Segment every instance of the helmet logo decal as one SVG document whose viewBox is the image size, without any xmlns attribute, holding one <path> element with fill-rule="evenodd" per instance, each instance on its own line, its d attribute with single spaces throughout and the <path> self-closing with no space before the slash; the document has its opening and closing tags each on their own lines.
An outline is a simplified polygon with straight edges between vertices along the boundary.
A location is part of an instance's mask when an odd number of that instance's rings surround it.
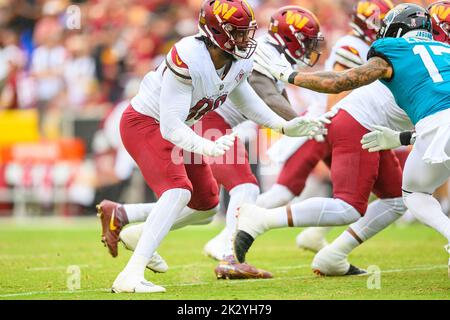
<svg viewBox="0 0 450 320">
<path fill-rule="evenodd" d="M 213 13 L 216 15 L 220 15 L 222 19 L 227 20 L 233 16 L 233 15 L 237 10 L 237 8 L 232 6 L 228 7 L 230 6 L 226 3 L 221 3 L 221 1 L 220 0 L 216 0 L 213 7 Z"/>
<path fill-rule="evenodd" d="M 357 9 L 357 13 L 362 15 L 366 17 L 370 17 L 374 14 L 376 13 L 380 14 L 380 9 L 376 4 L 365 1 L 362 1 L 358 3 Z M 379 17 L 382 18 L 384 17 Z"/>
<path fill-rule="evenodd" d="M 286 23 L 290 25 L 294 25 L 297 29 L 301 30 L 309 21 L 309 17 L 308 19 L 306 16 L 302 16 L 302 15 L 298 13 L 294 13 L 293 11 L 288 10 L 286 14 Z"/>
<path fill-rule="evenodd" d="M 432 16 L 437 15 L 440 20 L 445 20 L 450 14 L 450 7 L 446 7 L 441 5 L 439 5 L 431 7 L 430 12 L 430 13 Z"/>
</svg>

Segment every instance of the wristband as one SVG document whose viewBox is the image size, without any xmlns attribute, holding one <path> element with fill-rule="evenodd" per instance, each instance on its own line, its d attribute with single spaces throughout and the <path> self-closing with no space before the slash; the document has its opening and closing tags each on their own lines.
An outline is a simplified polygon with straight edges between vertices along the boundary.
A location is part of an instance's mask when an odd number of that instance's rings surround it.
<svg viewBox="0 0 450 320">
<path fill-rule="evenodd" d="M 288 79 L 288 83 L 293 84 L 294 84 L 295 78 L 298 74 L 298 72 L 293 72 L 289 75 Z"/>
<path fill-rule="evenodd" d="M 413 136 L 413 132 L 411 131 L 404 131 L 406 132 L 401 132 L 399 136 L 400 141 L 401 145 L 407 146 L 413 144 L 412 140 Z"/>
</svg>

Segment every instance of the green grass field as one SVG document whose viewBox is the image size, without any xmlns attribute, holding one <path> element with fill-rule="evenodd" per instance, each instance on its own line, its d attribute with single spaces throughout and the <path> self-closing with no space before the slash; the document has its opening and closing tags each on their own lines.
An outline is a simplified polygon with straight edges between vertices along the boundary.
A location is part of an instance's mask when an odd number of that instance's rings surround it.
<svg viewBox="0 0 450 320">
<path fill-rule="evenodd" d="M 146 295 L 112 294 L 109 289 L 114 279 L 126 263 L 131 253 L 121 247 L 119 257 L 114 259 L 109 256 L 106 249 L 101 245 L 97 220 L 89 219 L 63 221 L 51 219 L 40 220 L 35 222 L 17 223 L 7 220 L 0 220 L 0 299 L 298 299 L 450 299 L 450 281 L 447 276 L 447 264 L 448 256 L 442 248 L 446 241 L 434 231 L 421 225 L 402 227 L 392 227 L 357 249 L 351 256 L 351 262 L 360 267 L 376 265 L 381 269 L 381 289 L 368 289 L 367 282 L 373 279 L 366 276 L 338 278 L 314 276 L 309 267 L 313 254 L 296 248 L 295 237 L 299 229 L 273 230 L 257 240 L 248 255 L 249 262 L 274 273 L 274 280 L 216 281 L 213 271 L 216 262 L 202 255 L 203 244 L 220 231 L 221 226 L 215 225 L 187 228 L 170 233 L 158 250 L 168 263 L 171 269 L 165 274 L 155 274 L 146 270 L 146 278 L 167 288 L 167 293 Z M 66 285 L 69 275 L 66 269 L 71 265 L 77 265 L 81 270 L 81 289 L 69 292 Z M 343 227 L 332 231 L 330 239 L 334 238 Z"/>
</svg>

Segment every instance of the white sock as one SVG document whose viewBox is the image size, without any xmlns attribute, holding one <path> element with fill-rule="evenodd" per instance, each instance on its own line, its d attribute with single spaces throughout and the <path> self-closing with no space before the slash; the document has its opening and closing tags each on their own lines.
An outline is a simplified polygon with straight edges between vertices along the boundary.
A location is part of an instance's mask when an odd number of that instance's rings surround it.
<svg viewBox="0 0 450 320">
<path fill-rule="evenodd" d="M 444 236 L 450 242 L 450 219 L 443 213 L 438 201 L 432 196 L 424 193 L 415 192 L 410 194 L 405 194 L 404 199 L 405 203 L 409 210 L 418 220 L 427 225 L 433 228 Z"/>
<path fill-rule="evenodd" d="M 357 210 L 350 205 L 340 199 L 326 198 L 311 198 L 304 201 L 297 203 L 291 205 L 291 209 L 293 226 L 299 227 L 320 226 L 335 226 L 346 225 L 355 221 L 361 217 Z"/>
<path fill-rule="evenodd" d="M 346 230 L 337 238 L 330 244 L 329 244 L 327 248 L 334 250 L 336 252 L 340 253 L 340 255 L 344 260 L 350 253 L 350 252 L 360 245 L 360 242 L 357 241 L 353 235 Z"/>
<path fill-rule="evenodd" d="M 285 205 L 291 201 L 295 196 L 288 188 L 284 186 L 279 184 L 275 184 L 267 191 L 258 196 L 256 203 L 257 206 L 269 209 L 274 208 L 280 207 Z"/>
<path fill-rule="evenodd" d="M 123 206 L 127 215 L 129 223 L 142 222 L 146 221 L 147 218 L 150 214 L 156 204 L 157 203 L 142 203 L 140 204 L 124 204 Z"/>
<path fill-rule="evenodd" d="M 385 199 L 379 199 L 373 202 L 369 205 L 365 215 L 360 219 L 351 225 L 350 228 L 354 231 L 361 242 L 363 242 L 369 239 L 393 223 L 405 213 L 406 209 L 402 198 Z"/>
<path fill-rule="evenodd" d="M 189 190 L 178 188 L 174 189 L 171 189 L 163 193 L 153 208 L 152 213 L 147 219 L 144 225 L 143 232 L 138 242 L 135 250 L 131 258 L 124 271 L 127 272 L 132 272 L 138 275 L 144 275 L 145 267 L 149 260 L 160 243 L 169 231 L 173 224 L 176 218 L 186 206 L 190 200 L 191 194 Z"/>
<path fill-rule="evenodd" d="M 146 267 L 150 260 L 151 259 L 146 257 L 135 253 L 133 253 L 123 272 L 126 273 L 138 275 L 144 277 L 144 272 Z"/>
<path fill-rule="evenodd" d="M 227 256 L 233 254 L 233 235 L 236 230 L 237 216 L 236 218 L 237 210 L 241 205 L 245 203 L 249 203 L 254 204 L 258 195 L 260 191 L 258 186 L 250 183 L 245 183 L 247 184 L 242 184 L 235 187 L 229 191 L 230 199 L 226 215 L 226 235 L 225 239 L 226 242 L 224 254 Z"/>
</svg>

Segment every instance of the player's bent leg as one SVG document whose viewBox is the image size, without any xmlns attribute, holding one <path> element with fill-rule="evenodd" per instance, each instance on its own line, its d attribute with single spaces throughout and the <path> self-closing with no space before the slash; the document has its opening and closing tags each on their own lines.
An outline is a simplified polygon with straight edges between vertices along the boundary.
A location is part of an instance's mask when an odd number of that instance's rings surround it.
<svg viewBox="0 0 450 320">
<path fill-rule="evenodd" d="M 440 232 L 450 242 L 450 220 L 442 210 L 438 201 L 432 196 L 433 192 L 447 180 L 450 175 L 450 169 L 447 163 L 438 163 L 430 164 L 423 161 L 423 150 L 426 149 L 426 141 L 423 139 L 418 139 L 406 162 L 403 178 L 404 201 L 409 210 L 418 220 Z M 450 138 L 447 147 L 447 153 L 450 154 Z"/>
<path fill-rule="evenodd" d="M 236 257 L 239 262 L 244 262 L 246 254 L 257 237 L 270 229 L 285 227 L 329 226 L 337 226 L 349 224 L 359 219 L 360 215 L 358 211 L 350 205 L 340 199 L 322 198 L 311 198 L 304 201 L 283 207 L 272 209 L 267 209 L 261 208 L 255 205 L 243 205 L 239 210 L 237 231 L 234 241 L 234 252 Z"/>
<path fill-rule="evenodd" d="M 223 231 L 217 236 L 211 240 L 205 245 L 204 250 L 205 254 L 219 261 L 224 260 L 225 258 L 233 255 L 233 238 L 236 227 L 237 217 L 236 217 L 238 208 L 245 203 L 254 203 L 259 193 L 259 186 L 253 183 L 244 183 L 234 187 L 229 191 L 230 197 L 226 215 L 226 225 Z"/>
<path fill-rule="evenodd" d="M 313 271 L 317 274 L 333 276 L 355 275 L 365 273 L 363 270 L 353 266 L 347 260 L 348 255 L 358 246 L 383 230 L 388 226 L 396 221 L 407 210 L 401 198 L 394 198 L 392 199 L 379 199 L 371 203 L 368 208 L 366 214 L 353 224 L 329 245 L 320 250 L 313 259 L 312 266 Z"/>
<path fill-rule="evenodd" d="M 191 192 L 186 189 L 177 188 L 165 191 L 160 197 L 155 206 L 153 214 L 145 222 L 142 234 L 136 246 L 136 248 L 125 269 L 119 274 L 113 284 L 112 292 L 160 292 L 166 289 L 154 285 L 144 279 L 144 271 L 151 259 L 153 254 L 166 234 L 168 233 L 176 218 L 191 199 Z"/>
</svg>

